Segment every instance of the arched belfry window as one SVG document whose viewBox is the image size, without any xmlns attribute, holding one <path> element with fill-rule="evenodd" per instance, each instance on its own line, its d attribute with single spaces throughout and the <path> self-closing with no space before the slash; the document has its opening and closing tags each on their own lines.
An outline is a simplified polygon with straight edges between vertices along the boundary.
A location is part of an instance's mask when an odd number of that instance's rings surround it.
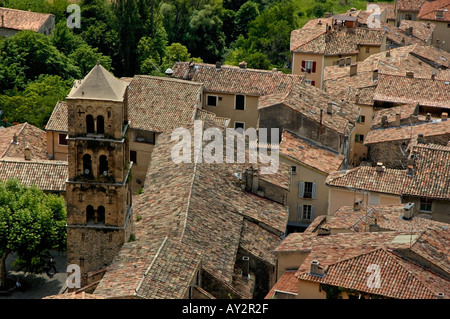
<svg viewBox="0 0 450 319">
<path fill-rule="evenodd" d="M 97 223 L 104 224 L 105 222 L 105 210 L 104 206 L 99 206 L 97 210 Z"/>
<path fill-rule="evenodd" d="M 95 133 L 95 127 L 94 120 L 93 116 L 89 114 L 89 115 L 86 116 L 86 127 L 87 133 Z"/>
<path fill-rule="evenodd" d="M 95 222 L 95 211 L 93 206 L 92 205 L 88 205 L 86 208 L 86 218 L 87 224 L 90 224 Z"/>
<path fill-rule="evenodd" d="M 86 175 L 91 175 L 92 173 L 92 163 L 91 156 L 89 154 L 85 154 L 83 157 L 83 174 Z"/>
<path fill-rule="evenodd" d="M 97 117 L 97 134 L 104 134 L 104 117 L 100 115 L 98 116 Z"/>
<path fill-rule="evenodd" d="M 101 155 L 99 159 L 99 175 L 107 176 L 108 174 L 108 160 L 106 155 Z"/>
</svg>

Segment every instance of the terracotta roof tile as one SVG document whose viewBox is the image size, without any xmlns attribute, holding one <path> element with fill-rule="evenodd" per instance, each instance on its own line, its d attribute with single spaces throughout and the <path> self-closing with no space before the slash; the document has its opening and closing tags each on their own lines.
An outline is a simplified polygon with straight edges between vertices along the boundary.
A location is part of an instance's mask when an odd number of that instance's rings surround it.
<svg viewBox="0 0 450 319">
<path fill-rule="evenodd" d="M 328 174 L 333 171 L 339 170 L 344 160 L 344 156 L 319 146 L 298 136 L 295 134 L 288 131 L 283 131 L 282 136 L 282 140 L 280 144 L 280 153 L 284 154 L 293 159 Z"/>
<path fill-rule="evenodd" d="M 412 29 L 412 35 L 427 43 L 432 39 L 433 32 L 436 26 L 435 24 L 430 23 L 428 24 L 421 21 L 405 20 L 401 20 L 399 28 L 404 31 L 407 32 Z"/>
<path fill-rule="evenodd" d="M 328 186 L 341 187 L 351 189 L 371 191 L 376 192 L 397 195 L 401 195 L 406 187 L 408 181 L 405 170 L 392 169 L 388 168 L 384 168 L 383 171 L 377 171 L 377 167 L 361 166 L 345 171 L 332 173 L 327 178 L 325 182 Z"/>
<path fill-rule="evenodd" d="M 3 28 L 6 28 L 16 30 L 30 30 L 38 32 L 47 20 L 53 15 L 49 14 L 32 12 L 0 7 L 0 14 L 3 18 L 4 23 Z"/>
<path fill-rule="evenodd" d="M 191 66 L 188 62 L 177 62 L 173 68 L 173 77 L 181 79 L 188 79 L 193 81 L 203 83 L 205 92 L 217 92 L 229 94 L 242 94 L 258 96 L 270 94 L 274 94 L 288 91 L 294 83 L 301 82 L 303 76 L 297 75 L 285 74 L 281 72 L 276 72 L 253 69 L 245 69 L 237 67 L 225 65 L 221 66 L 220 70 L 216 70 L 216 66 L 211 64 L 197 63 Z"/>
<path fill-rule="evenodd" d="M 424 3 L 419 12 L 418 17 L 423 20 L 447 21 L 450 21 L 450 0 L 436 0 L 434 1 L 428 1 Z M 438 11 L 441 11 L 442 14 L 438 15 Z"/>
<path fill-rule="evenodd" d="M 421 133 L 425 136 L 446 136 L 450 137 L 450 122 L 448 121 L 434 120 L 430 122 L 420 123 L 412 125 L 403 125 L 395 127 L 383 128 L 370 130 L 367 135 L 364 144 L 368 145 L 376 143 L 380 143 L 393 141 L 408 140 L 417 137 L 417 135 Z"/>
<path fill-rule="evenodd" d="M 420 10 L 424 4 L 425 2 L 426 4 L 427 0 L 398 0 L 397 3 L 397 10 L 404 11 L 420 11 Z"/>
<path fill-rule="evenodd" d="M 157 132 L 161 132 L 188 124 L 193 123 L 197 109 L 199 105 L 202 92 L 202 84 L 180 80 L 160 77 L 137 75 L 133 79 L 129 85 L 128 94 L 128 104 L 129 110 L 130 126 L 134 128 Z"/>
<path fill-rule="evenodd" d="M 341 133 L 345 133 L 349 126 L 355 123 L 360 109 L 353 103 L 346 101 L 339 101 L 336 97 L 313 86 L 300 83 L 295 85 L 287 94 L 269 95 L 260 97 L 259 102 L 259 109 L 279 104 L 285 105 L 300 113 L 306 117 L 320 124 L 321 110 L 322 112 L 322 125 L 335 131 Z M 332 114 L 327 113 L 328 102 L 333 103 L 332 109 Z"/>
<path fill-rule="evenodd" d="M 417 112 L 418 114 L 418 104 L 411 103 L 413 104 L 408 104 L 389 108 L 376 111 L 372 120 L 371 128 L 377 128 L 382 127 L 382 119 L 385 115 L 387 123 L 391 123 L 395 122 L 396 114 L 399 114 L 401 120 L 405 120 L 409 118 Z"/>
<path fill-rule="evenodd" d="M 68 113 L 67 102 L 63 101 L 58 101 L 49 119 L 45 128 L 46 131 L 52 131 L 67 132 L 68 130 Z"/>
<path fill-rule="evenodd" d="M 45 191 L 53 191 L 58 192 L 66 190 L 66 182 L 68 174 L 68 166 L 67 162 L 60 161 L 40 160 L 32 160 L 30 161 L 18 158 L 9 158 L 5 157 L 0 160 L 0 179 L 4 181 L 12 178 L 16 178 L 22 183 L 28 186 L 32 186 L 34 185 Z"/>
<path fill-rule="evenodd" d="M 393 253 L 383 248 L 379 248 L 375 250 L 331 264 L 326 267 L 326 273 L 324 277 L 313 276 L 305 272 L 301 273 L 297 273 L 297 277 L 302 280 L 308 280 L 346 288 L 391 298 L 408 299 L 436 299 L 438 292 L 448 293 L 450 285 L 449 281 L 417 266 L 402 259 Z M 374 264 L 379 266 L 380 283 L 380 287 L 369 287 L 368 282 L 369 277 L 367 271 L 368 267 Z M 425 280 L 429 279 L 433 280 L 433 285 L 429 285 Z"/>
<path fill-rule="evenodd" d="M 343 229 L 358 232 L 369 232 L 369 224 L 374 224 L 376 218 L 376 222 L 380 227 L 382 231 L 390 230 L 391 231 L 424 231 L 431 227 L 445 226 L 447 224 L 419 217 L 414 217 L 410 219 L 404 219 L 403 216 L 405 212 L 404 208 L 406 204 L 394 204 L 392 205 L 380 205 L 365 207 L 355 211 L 353 206 L 346 206 L 342 207 L 324 221 L 321 226 L 323 226 L 330 230 L 335 229 Z"/>
<path fill-rule="evenodd" d="M 264 299 L 277 298 L 277 293 L 283 293 L 288 294 L 297 295 L 298 291 L 298 280 L 295 276 L 296 271 L 288 270 L 278 279 L 278 280 L 275 285 L 274 285 Z"/>
<path fill-rule="evenodd" d="M 413 167 L 414 171 L 413 175 L 410 179 L 410 182 L 404 191 L 404 195 L 417 196 L 438 199 L 450 200 L 450 150 L 447 146 L 446 148 L 423 145 L 417 145 L 411 147 L 411 152 L 415 159 Z"/>
<path fill-rule="evenodd" d="M 31 155 L 33 159 L 41 159 L 45 160 L 49 159 L 46 150 L 46 146 L 47 140 L 45 131 L 27 123 L 24 123 L 9 127 L 0 129 L 0 157 L 11 157 L 24 158 L 25 149 L 29 147 L 31 151 Z M 17 138 L 17 143 L 12 142 L 15 135 Z"/>
</svg>

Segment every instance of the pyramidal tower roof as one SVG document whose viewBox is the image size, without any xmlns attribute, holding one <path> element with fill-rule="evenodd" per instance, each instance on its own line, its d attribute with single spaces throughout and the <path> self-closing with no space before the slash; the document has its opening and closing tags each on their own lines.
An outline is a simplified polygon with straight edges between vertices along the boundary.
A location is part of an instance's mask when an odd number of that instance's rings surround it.
<svg viewBox="0 0 450 319">
<path fill-rule="evenodd" d="M 101 65 L 99 63 L 81 80 L 76 80 L 67 98 L 72 99 L 106 100 L 115 101 L 123 101 L 126 88 L 129 83 L 118 79 L 108 71 Z"/>
</svg>

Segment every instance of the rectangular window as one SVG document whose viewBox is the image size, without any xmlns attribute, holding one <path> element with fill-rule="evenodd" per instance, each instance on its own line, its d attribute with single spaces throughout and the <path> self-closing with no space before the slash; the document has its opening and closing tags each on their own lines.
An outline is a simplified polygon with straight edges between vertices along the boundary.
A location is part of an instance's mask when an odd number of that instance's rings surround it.
<svg viewBox="0 0 450 319">
<path fill-rule="evenodd" d="M 299 182 L 299 198 L 306 198 L 315 199 L 317 194 L 317 184 L 312 182 Z"/>
<path fill-rule="evenodd" d="M 432 200 L 427 198 L 421 198 L 420 203 L 420 211 L 429 212 L 433 211 L 431 210 L 432 204 Z"/>
<path fill-rule="evenodd" d="M 311 61 L 307 60 L 308 61 L 304 61 L 304 69 L 303 71 L 307 73 L 315 73 L 316 71 L 316 63 L 315 61 Z"/>
<path fill-rule="evenodd" d="M 364 135 L 362 134 L 355 134 L 355 142 L 363 142 L 364 140 Z"/>
<path fill-rule="evenodd" d="M 298 212 L 297 219 L 300 220 L 304 220 L 311 221 L 315 219 L 316 212 L 315 211 L 315 206 L 309 205 L 299 205 L 298 208 Z"/>
<path fill-rule="evenodd" d="M 66 140 L 67 134 L 59 134 L 59 145 L 68 145 L 67 138 Z"/>
<path fill-rule="evenodd" d="M 132 150 L 130 150 L 130 161 L 131 161 L 135 164 L 137 164 L 137 152 Z"/>
<path fill-rule="evenodd" d="M 294 176 L 296 173 L 296 166 L 291 166 L 291 172 Z"/>
<path fill-rule="evenodd" d="M 370 48 L 368 47 L 366 47 L 365 50 L 366 53 L 370 53 Z"/>
<path fill-rule="evenodd" d="M 243 95 L 236 95 L 235 98 L 235 109 L 238 110 L 245 110 L 245 96 Z"/>
<path fill-rule="evenodd" d="M 365 117 L 366 116 L 360 115 L 357 120 L 357 123 L 365 123 Z"/>
<path fill-rule="evenodd" d="M 245 130 L 245 123 L 241 122 L 234 122 L 234 129 L 242 128 L 242 130 Z"/>
<path fill-rule="evenodd" d="M 211 95 L 207 95 L 207 105 L 210 106 L 217 106 L 217 96 Z"/>
</svg>

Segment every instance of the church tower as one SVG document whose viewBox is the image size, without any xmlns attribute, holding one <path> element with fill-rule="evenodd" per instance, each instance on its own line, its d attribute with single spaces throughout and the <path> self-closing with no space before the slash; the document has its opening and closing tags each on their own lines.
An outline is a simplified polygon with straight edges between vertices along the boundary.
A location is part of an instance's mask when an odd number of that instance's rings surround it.
<svg viewBox="0 0 450 319">
<path fill-rule="evenodd" d="M 116 78 L 98 63 L 82 80 L 75 81 L 74 85 L 66 99 L 68 106 L 68 178 L 66 182 L 67 224 L 67 265 L 75 264 L 81 267 L 81 286 L 89 284 L 87 274 L 109 265 L 124 243 L 129 240 L 132 230 L 132 197 L 130 184 L 131 164 L 129 158 L 129 146 L 126 137 L 128 126 L 127 93 L 128 83 Z"/>
</svg>

